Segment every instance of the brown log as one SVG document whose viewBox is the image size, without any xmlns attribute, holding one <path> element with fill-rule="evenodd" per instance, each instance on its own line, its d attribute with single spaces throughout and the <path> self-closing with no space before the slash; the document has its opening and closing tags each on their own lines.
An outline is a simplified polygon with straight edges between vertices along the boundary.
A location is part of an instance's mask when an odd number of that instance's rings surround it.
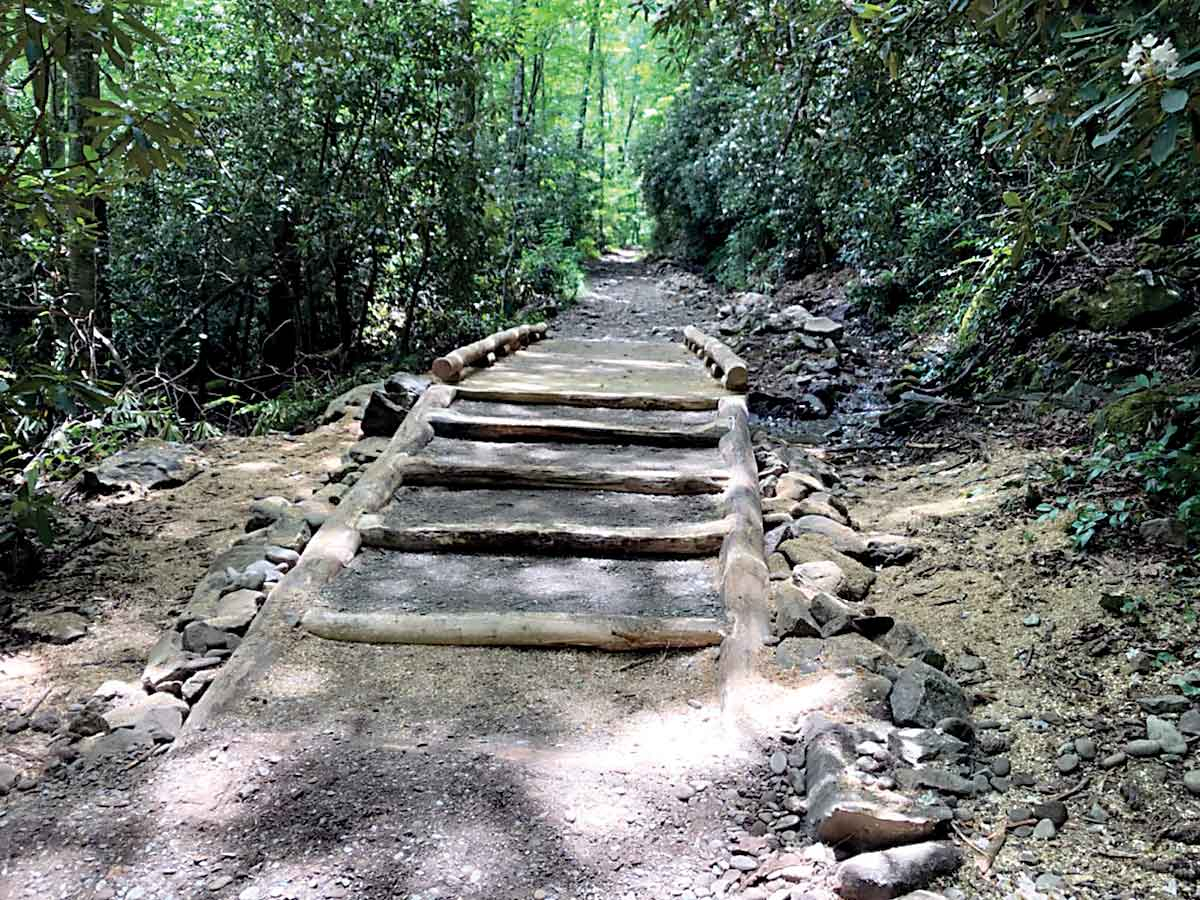
<svg viewBox="0 0 1200 900">
<path fill-rule="evenodd" d="M 447 412 L 430 414 L 429 420 L 437 435 L 445 437 L 503 442 L 552 442 L 619 444 L 672 447 L 715 447 L 728 428 L 720 421 L 690 428 L 675 428 L 656 426 L 637 426 L 557 418 L 529 419 L 493 416 L 470 416 Z"/>
<path fill-rule="evenodd" d="M 556 405 L 661 411 L 704 411 L 717 409 L 719 397 L 700 394 L 667 395 L 654 393 L 560 390 L 542 390 L 523 387 L 519 385 L 491 387 L 471 385 L 469 381 L 457 387 L 459 398 L 465 400 L 536 405 Z"/>
<path fill-rule="evenodd" d="M 694 648 L 720 644 L 722 637 L 721 622 L 708 618 L 656 618 L 636 616 L 522 612 L 473 612 L 428 615 L 390 612 L 352 613 L 314 606 L 304 614 L 301 624 L 310 633 L 329 640 L 357 642 L 475 646 L 587 647 L 614 651 L 629 651 L 666 648 Z"/>
<path fill-rule="evenodd" d="M 721 450 L 730 470 L 724 497 L 724 510 L 734 520 L 721 551 L 721 590 L 724 607 L 732 622 L 730 633 L 722 648 L 720 668 L 723 705 L 736 716 L 736 692 L 754 674 L 756 661 L 769 634 L 769 575 L 764 552 L 761 504 L 757 467 L 752 446 L 744 398 L 727 398 L 721 402 L 720 413 L 730 418 L 731 429 L 721 442 Z"/>
<path fill-rule="evenodd" d="M 398 462 L 403 468 L 403 483 L 420 485 L 448 485 L 456 487 L 488 487 L 548 489 L 560 488 L 671 495 L 721 493 L 727 480 L 724 470 L 700 473 L 679 473 L 650 470 L 581 471 L 553 465 L 499 465 L 444 462 L 432 459 L 410 457 Z"/>
<path fill-rule="evenodd" d="M 423 393 L 391 440 L 387 451 L 367 468 L 305 548 L 296 567 L 285 575 L 257 614 L 240 646 L 223 666 L 218 677 L 190 712 L 184 735 L 190 735 L 239 696 L 250 683 L 268 669 L 283 652 L 292 630 L 289 615 L 297 615 L 319 600 L 319 590 L 332 579 L 355 557 L 361 545 L 361 536 L 355 524 L 364 513 L 373 512 L 387 503 L 402 481 L 397 459 L 425 445 L 435 436 L 426 418 L 431 410 L 450 406 L 455 396 L 453 387 L 434 385 Z M 179 739 L 172 746 L 173 753 L 188 742 Z"/>
<path fill-rule="evenodd" d="M 693 326 L 687 326 L 684 330 L 684 343 L 705 361 L 706 366 L 712 375 L 720 380 L 725 388 L 732 391 L 745 392 L 748 388 L 748 365 L 732 349 L 722 342 L 705 334 Z"/>
<path fill-rule="evenodd" d="M 601 527 L 577 524 L 516 523 L 485 525 L 456 523 L 409 526 L 391 525 L 380 515 L 364 515 L 357 523 L 364 545 L 410 552 L 475 551 L 479 552 L 574 553 L 590 556 L 623 558 L 641 556 L 693 557 L 711 555 L 718 551 L 732 524 L 732 518 L 692 524 L 657 527 Z"/>
<path fill-rule="evenodd" d="M 435 360 L 432 367 L 433 373 L 442 382 L 453 382 L 459 379 L 464 368 L 469 365 L 488 365 L 497 357 L 509 354 L 533 341 L 539 340 L 547 333 L 548 325 L 543 322 L 535 325 L 527 325 L 515 327 L 493 334 L 473 343 L 457 349 L 446 355 Z"/>
</svg>

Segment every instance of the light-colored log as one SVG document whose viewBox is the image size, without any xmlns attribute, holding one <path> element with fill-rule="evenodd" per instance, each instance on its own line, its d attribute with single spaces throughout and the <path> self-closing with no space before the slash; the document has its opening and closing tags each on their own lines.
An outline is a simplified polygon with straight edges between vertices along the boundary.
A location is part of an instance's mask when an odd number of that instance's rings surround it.
<svg viewBox="0 0 1200 900">
<path fill-rule="evenodd" d="M 468 416 L 449 411 L 431 414 L 429 420 L 437 435 L 445 437 L 503 442 L 551 442 L 620 444 L 686 448 L 716 446 L 728 428 L 721 420 L 690 428 L 627 425 L 572 419 L 548 418 L 530 419 L 494 416 Z"/>
<path fill-rule="evenodd" d="M 425 391 L 406 416 L 383 455 L 371 463 L 308 544 L 295 568 L 285 575 L 256 616 L 240 646 L 221 669 L 220 674 L 189 714 L 185 736 L 197 733 L 197 729 L 232 702 L 256 678 L 266 671 L 289 645 L 292 628 L 289 619 L 319 601 L 319 591 L 353 559 L 362 544 L 356 524 L 361 516 L 381 508 L 401 485 L 401 471 L 396 461 L 425 445 L 435 437 L 427 419 L 431 410 L 449 407 L 455 398 L 455 388 L 436 384 Z M 173 752 L 187 744 L 186 738 L 172 745 Z"/>
<path fill-rule="evenodd" d="M 302 627 L 318 637 L 337 641 L 468 646 L 584 647 L 616 651 L 703 647 L 719 644 L 722 639 L 721 622 L 707 618 L 657 618 L 634 616 L 528 612 L 433 614 L 415 614 L 382 612 L 352 613 L 314 606 L 302 617 Z"/>
<path fill-rule="evenodd" d="M 459 398 L 465 400 L 536 405 L 556 405 L 660 411 L 704 411 L 717 409 L 719 397 L 700 394 L 687 394 L 669 395 L 654 393 L 557 390 L 539 389 L 533 382 L 527 387 L 519 383 L 519 375 L 513 374 L 514 384 L 491 387 L 473 385 L 469 381 L 457 387 Z"/>
<path fill-rule="evenodd" d="M 630 493 L 665 494 L 670 495 L 721 493 L 728 479 L 724 470 L 699 473 L 683 473 L 648 470 L 581 471 L 553 465 L 507 465 L 451 463 L 429 458 L 411 457 L 398 462 L 403 466 L 403 482 L 407 484 L 446 485 L 457 487 L 482 487 L 602 490 Z"/>
<path fill-rule="evenodd" d="M 721 594 L 726 614 L 733 620 L 729 635 L 722 647 L 720 669 L 723 704 L 731 716 L 739 717 L 738 690 L 755 676 L 757 662 L 769 633 L 769 575 L 764 552 L 761 502 L 756 465 L 744 398 L 728 398 L 721 402 L 720 414 L 730 418 L 731 429 L 720 443 L 722 454 L 729 467 L 729 477 L 723 499 L 725 513 L 734 519 L 721 551 Z"/>
<path fill-rule="evenodd" d="M 655 527 L 606 527 L 560 523 L 514 523 L 479 525 L 458 523 L 403 526 L 390 525 L 381 515 L 363 515 L 357 523 L 364 545 L 407 552 L 434 552 L 457 551 L 498 552 L 518 550 L 524 553 L 577 553 L 589 556 L 618 558 L 644 556 L 694 557 L 717 554 L 732 524 L 732 517 L 700 523 Z"/>
<path fill-rule="evenodd" d="M 439 380 L 449 383 L 457 381 L 461 376 L 462 371 L 469 365 L 488 365 L 496 358 L 510 353 L 543 337 L 549 326 L 543 322 L 535 325 L 517 326 L 488 336 L 471 344 L 461 347 L 434 361 L 432 368 L 434 374 Z"/>
<path fill-rule="evenodd" d="M 722 342 L 705 334 L 693 326 L 687 326 L 684 330 L 684 343 L 705 361 L 706 366 L 712 375 L 720 380 L 725 388 L 732 391 L 745 392 L 748 388 L 748 366 L 732 349 Z"/>
</svg>

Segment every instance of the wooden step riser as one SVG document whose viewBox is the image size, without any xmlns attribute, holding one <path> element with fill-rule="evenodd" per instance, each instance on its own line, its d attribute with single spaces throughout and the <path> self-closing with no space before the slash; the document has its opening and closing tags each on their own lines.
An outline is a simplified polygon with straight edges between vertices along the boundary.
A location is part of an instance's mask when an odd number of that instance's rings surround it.
<svg viewBox="0 0 1200 900">
<path fill-rule="evenodd" d="M 663 473 L 639 470 L 600 472 L 582 472 L 554 466 L 470 466 L 419 459 L 398 463 L 403 485 L 437 485 L 458 488 L 551 489 L 592 490 L 665 495 L 716 494 L 725 490 L 727 476 L 723 470 L 700 474 L 682 473 Z"/>
<path fill-rule="evenodd" d="M 564 524 L 545 525 L 520 523 L 478 526 L 458 524 L 435 524 L 416 526 L 391 526 L 380 516 L 371 515 L 360 518 L 358 526 L 364 546 L 408 552 L 465 552 L 561 555 L 573 554 L 600 558 L 659 557 L 682 558 L 713 556 L 719 552 L 732 524 L 732 518 L 690 525 L 661 528 L 627 527 L 604 527 Z"/>
<path fill-rule="evenodd" d="M 386 613 L 352 613 L 313 607 L 304 614 L 301 624 L 308 632 L 324 639 L 347 642 L 473 646 L 585 647 L 613 651 L 640 651 L 658 649 L 682 649 L 712 646 L 722 642 L 724 624 L 714 618 L 661 618 L 634 616 L 523 612 L 435 614 Z"/>
<path fill-rule="evenodd" d="M 676 429 L 614 425 L 576 420 L 533 419 L 529 420 L 501 417 L 463 416 L 450 413 L 431 415 L 429 421 L 439 437 L 500 442 L 544 442 L 649 446 L 673 448 L 698 448 L 718 446 L 721 438 L 727 431 L 727 427 L 716 423 L 692 429 Z"/>
<path fill-rule="evenodd" d="M 533 405 L 556 405 L 597 408 L 634 409 L 649 411 L 699 411 L 716 410 L 718 406 L 718 397 L 699 395 L 672 395 L 604 392 L 590 391 L 552 391 L 524 388 L 517 382 L 510 386 L 474 387 L 468 383 L 456 386 L 458 399 L 491 402 L 519 403 Z"/>
</svg>

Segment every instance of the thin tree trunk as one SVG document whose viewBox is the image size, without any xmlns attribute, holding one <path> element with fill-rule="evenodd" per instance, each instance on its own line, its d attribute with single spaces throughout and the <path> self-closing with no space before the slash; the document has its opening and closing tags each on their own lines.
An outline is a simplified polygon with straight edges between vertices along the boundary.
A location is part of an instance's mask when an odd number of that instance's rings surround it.
<svg viewBox="0 0 1200 900">
<path fill-rule="evenodd" d="M 606 138 L 607 132 L 605 95 L 607 90 L 606 75 L 606 67 L 601 38 L 597 50 L 599 65 L 598 122 L 600 160 L 599 161 L 599 177 L 600 183 L 599 202 L 597 206 L 597 221 L 598 245 L 601 252 L 604 248 L 606 243 L 604 227 L 604 218 L 606 187 Z"/>
<path fill-rule="evenodd" d="M 577 123 L 577 150 L 581 152 L 584 147 L 587 115 L 588 111 L 590 86 L 594 62 L 598 28 L 598 16 L 594 10 L 590 18 L 588 40 L 588 46 L 583 86 Z"/>
<path fill-rule="evenodd" d="M 93 35 L 76 28 L 70 33 L 67 63 L 68 94 L 67 129 L 70 135 L 67 164 L 81 171 L 87 162 L 84 148 L 92 145 L 95 131 L 84 124 L 90 114 L 84 101 L 97 98 L 96 42 Z M 95 203 L 91 197 L 80 201 L 83 226 L 73 225 L 69 241 L 68 282 L 70 293 L 69 310 L 76 315 L 89 316 L 95 310 L 97 297 L 97 277 L 96 244 L 93 233 L 88 233 L 95 221 Z"/>
</svg>

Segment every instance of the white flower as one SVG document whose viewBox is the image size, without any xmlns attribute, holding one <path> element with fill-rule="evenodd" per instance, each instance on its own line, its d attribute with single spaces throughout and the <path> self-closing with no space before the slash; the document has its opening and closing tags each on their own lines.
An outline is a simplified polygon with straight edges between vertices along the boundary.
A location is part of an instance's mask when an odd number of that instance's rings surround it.
<svg viewBox="0 0 1200 900">
<path fill-rule="evenodd" d="M 1137 85 L 1141 83 L 1143 79 L 1140 71 L 1136 71 L 1129 77 L 1129 84 L 1133 85 Z"/>
<path fill-rule="evenodd" d="M 1178 55 L 1170 39 L 1165 39 L 1163 43 L 1153 49 L 1150 54 L 1150 59 L 1153 64 L 1160 69 L 1165 72 L 1177 67 L 1178 63 Z"/>
<path fill-rule="evenodd" d="M 1023 91 L 1023 95 L 1025 102 L 1031 105 L 1036 105 L 1049 103 L 1055 96 L 1054 92 L 1046 88 L 1035 89 L 1031 86 L 1026 86 Z"/>
<path fill-rule="evenodd" d="M 1151 48 L 1156 44 L 1158 40 L 1156 36 L 1152 34 L 1146 34 L 1141 40 L 1142 47 Z"/>
</svg>

